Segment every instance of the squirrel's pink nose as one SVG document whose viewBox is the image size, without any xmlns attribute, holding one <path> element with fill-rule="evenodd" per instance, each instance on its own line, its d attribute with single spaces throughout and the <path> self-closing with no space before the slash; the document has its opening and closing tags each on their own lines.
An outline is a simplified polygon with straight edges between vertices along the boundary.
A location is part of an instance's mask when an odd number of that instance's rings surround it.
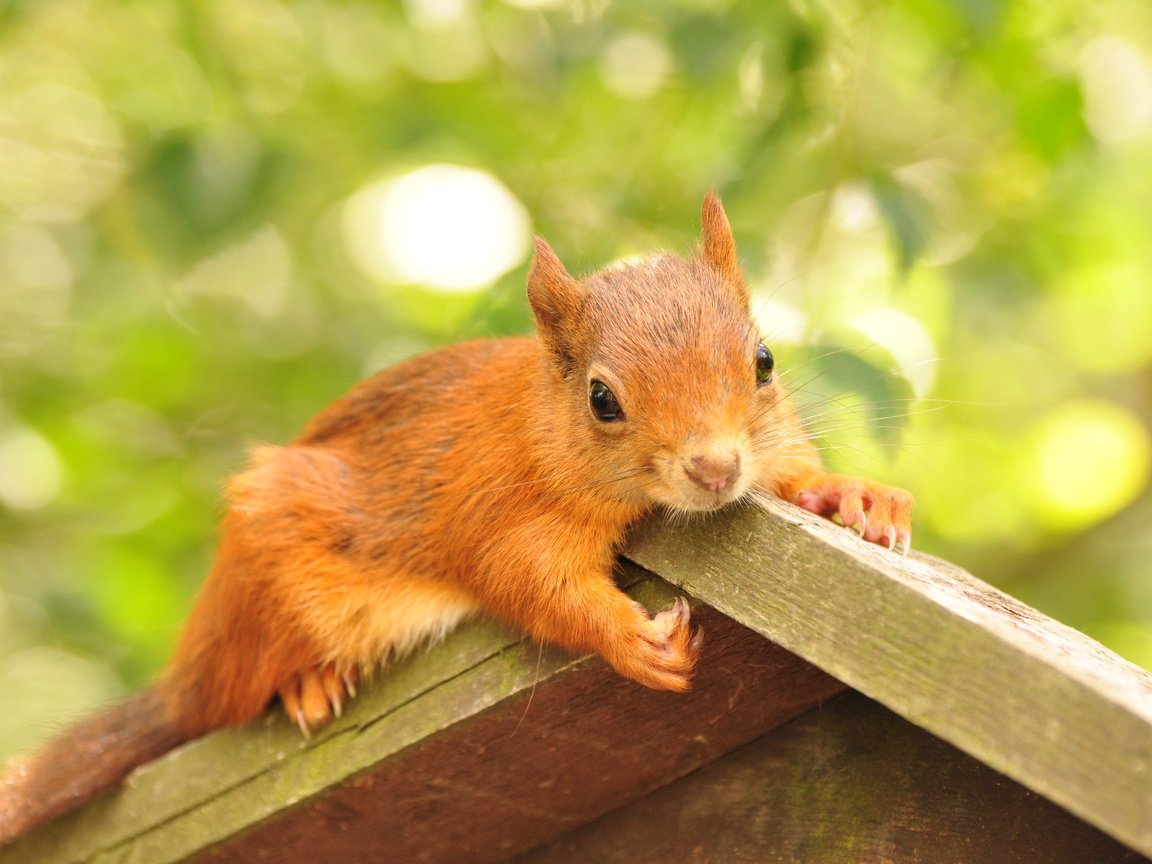
<svg viewBox="0 0 1152 864">
<path fill-rule="evenodd" d="M 741 461 L 739 451 L 732 449 L 717 453 L 703 453 L 691 456 L 683 464 L 686 475 L 697 485 L 711 492 L 720 492 L 732 486 L 741 475 Z"/>
</svg>

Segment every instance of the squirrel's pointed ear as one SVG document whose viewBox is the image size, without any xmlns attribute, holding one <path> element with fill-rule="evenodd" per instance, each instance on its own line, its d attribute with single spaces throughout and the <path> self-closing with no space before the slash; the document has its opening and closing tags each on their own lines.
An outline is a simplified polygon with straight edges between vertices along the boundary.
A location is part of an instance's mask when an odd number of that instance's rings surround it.
<svg viewBox="0 0 1152 864">
<path fill-rule="evenodd" d="M 704 199 L 702 207 L 702 232 L 700 257 L 722 275 L 727 281 L 740 290 L 746 302 L 748 293 L 739 263 L 735 243 L 730 224 L 719 197 L 715 191 L 710 191 Z"/>
<path fill-rule="evenodd" d="M 540 237 L 535 237 L 536 254 L 528 276 L 527 293 L 541 339 L 562 362 L 568 357 L 565 335 L 571 327 L 583 304 L 584 289 L 576 279 L 571 276 L 548 243 Z"/>
</svg>

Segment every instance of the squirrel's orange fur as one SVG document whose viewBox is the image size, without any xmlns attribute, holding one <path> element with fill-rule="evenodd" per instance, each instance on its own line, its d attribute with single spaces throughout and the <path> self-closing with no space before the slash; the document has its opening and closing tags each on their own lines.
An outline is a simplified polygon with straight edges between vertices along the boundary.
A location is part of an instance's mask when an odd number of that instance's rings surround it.
<svg viewBox="0 0 1152 864">
<path fill-rule="evenodd" d="M 652 617 L 614 586 L 613 559 L 628 526 L 649 510 L 705 511 L 760 494 L 778 495 L 856 526 L 867 539 L 894 547 L 908 544 L 910 496 L 900 490 L 825 473 L 781 386 L 771 377 L 770 354 L 762 351 L 728 221 L 716 195 L 704 201 L 702 246 L 687 261 L 669 254 L 574 279 L 541 239 L 527 285 L 539 337 L 467 342 L 410 360 L 366 380 L 323 412 L 289 446 L 257 448 L 248 469 L 233 479 L 218 555 L 167 670 L 153 689 L 84 724 L 9 772 L 0 787 L 0 842 L 113 786 L 136 765 L 211 729 L 251 721 L 277 696 L 305 732 L 339 711 L 362 673 L 476 612 L 494 615 L 545 642 L 599 654 L 623 675 L 651 688 L 687 690 L 702 638 L 691 630 L 686 603 Z M 609 390 L 620 416 L 598 417 L 590 405 L 592 381 Z M 82 766 L 68 753 L 93 752 Z"/>
</svg>

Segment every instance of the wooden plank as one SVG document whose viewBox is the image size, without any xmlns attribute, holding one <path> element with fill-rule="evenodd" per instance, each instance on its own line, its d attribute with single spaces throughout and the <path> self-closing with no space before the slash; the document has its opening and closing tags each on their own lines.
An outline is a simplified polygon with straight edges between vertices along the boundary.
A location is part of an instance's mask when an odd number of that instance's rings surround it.
<svg viewBox="0 0 1152 864">
<path fill-rule="evenodd" d="M 207 802 L 228 796 L 230 790 L 241 789 L 311 750 L 313 759 L 343 750 L 338 744 L 374 718 L 386 717 L 435 689 L 439 684 L 493 659 L 516 644 L 517 637 L 485 621 L 459 630 L 438 650 L 419 655 L 395 666 L 352 702 L 348 711 L 310 743 L 303 740 L 298 731 L 273 710 L 261 722 L 240 728 L 223 730 L 194 741 L 137 770 L 119 793 L 103 798 L 32 833 L 0 853 L 1 864 L 45 864 L 94 861 L 103 850 L 129 849 L 146 844 L 144 838 L 156 837 L 170 844 L 169 850 L 151 849 L 137 860 L 162 864 L 195 850 L 199 838 L 171 839 L 167 826 L 180 824 L 181 817 Z M 259 816 L 255 814 L 241 813 L 226 817 L 202 837 L 206 842 L 228 836 L 229 831 L 241 830 Z M 361 753 L 341 752 L 354 771 Z M 260 809 L 276 807 L 272 796 Z"/>
<path fill-rule="evenodd" d="M 976 862 L 983 864 L 1116 864 L 1148 860 L 1058 807 L 854 691 L 770 733 L 693 774 L 517 860 L 516 864 L 661 864 L 676 861 L 758 864 L 770 861 L 822 864 Z"/>
<path fill-rule="evenodd" d="M 434 651 L 395 667 L 351 705 L 343 718 L 307 745 L 283 721 L 211 735 L 139 771 L 130 787 L 84 811 L 51 824 L 0 855 L 3 864 L 102 861 L 178 862 L 341 861 L 495 862 L 529 849 L 698 768 L 841 691 L 844 685 L 711 609 L 694 612 L 707 631 L 708 652 L 689 695 L 658 693 L 623 680 L 599 661 L 536 648 L 486 623 L 467 626 Z M 655 579 L 636 584 L 631 592 L 652 609 L 668 606 L 677 592 Z"/>
<path fill-rule="evenodd" d="M 680 525 L 673 532 L 654 520 L 639 526 L 626 553 L 629 558 L 820 667 L 903 716 L 1146 854 L 1152 853 L 1152 676 L 1079 633 L 1047 618 L 953 566 L 925 556 L 903 557 L 859 540 L 852 533 L 783 503 L 761 510 L 737 509 Z"/>
</svg>

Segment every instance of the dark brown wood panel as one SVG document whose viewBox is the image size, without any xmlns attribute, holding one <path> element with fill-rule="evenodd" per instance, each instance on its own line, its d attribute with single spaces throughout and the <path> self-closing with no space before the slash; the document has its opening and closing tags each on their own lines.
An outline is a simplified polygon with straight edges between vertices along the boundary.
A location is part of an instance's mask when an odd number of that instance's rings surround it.
<svg viewBox="0 0 1152 864">
<path fill-rule="evenodd" d="M 843 695 L 691 775 L 517 860 L 516 864 L 661 864 L 672 862 L 699 864 L 864 864 L 1108 864 L 1148 860 L 1055 805 L 857 693 Z"/>
</svg>

